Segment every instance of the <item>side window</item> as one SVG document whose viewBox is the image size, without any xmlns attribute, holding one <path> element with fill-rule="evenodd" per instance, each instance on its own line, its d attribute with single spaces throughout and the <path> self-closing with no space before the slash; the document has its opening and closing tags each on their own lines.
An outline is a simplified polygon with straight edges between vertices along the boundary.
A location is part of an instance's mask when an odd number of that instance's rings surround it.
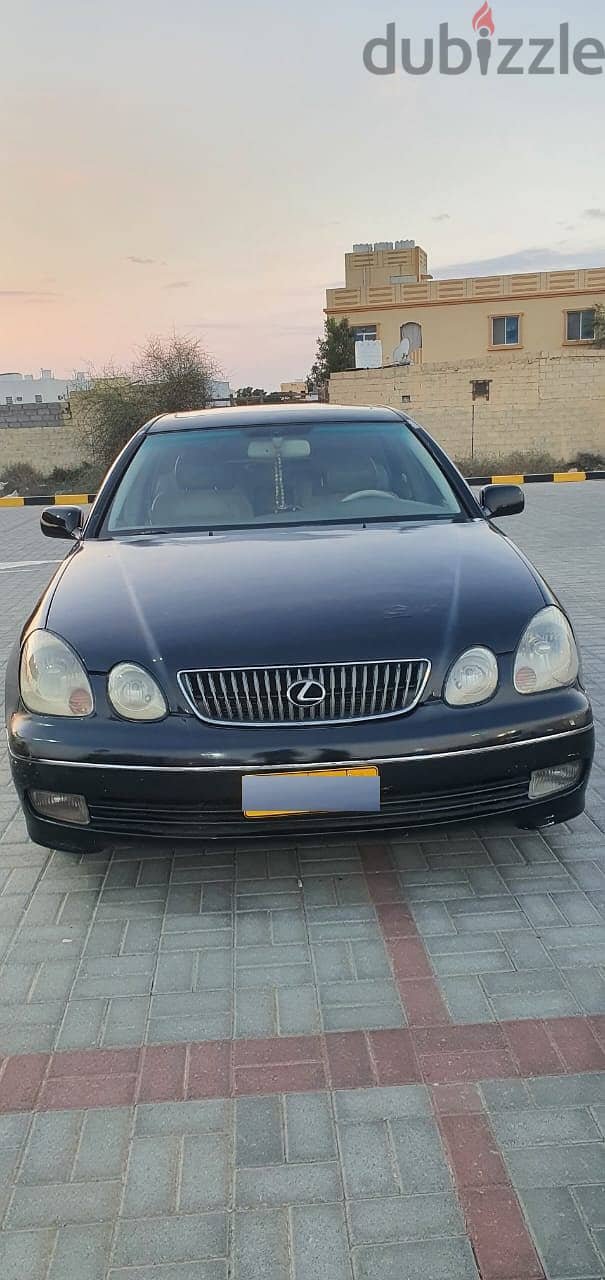
<svg viewBox="0 0 605 1280">
<path fill-rule="evenodd" d="M 377 325 L 362 325 L 353 328 L 354 337 L 356 342 L 361 341 L 375 341 L 377 338 Z"/>
<path fill-rule="evenodd" d="M 595 333 L 595 313 L 594 309 L 583 309 L 585 310 L 572 311 L 566 312 L 566 342 L 594 341 Z"/>
<path fill-rule="evenodd" d="M 520 341 L 520 317 L 517 315 L 492 317 L 492 336 L 491 340 L 493 346 L 503 346 L 518 345 Z"/>
</svg>

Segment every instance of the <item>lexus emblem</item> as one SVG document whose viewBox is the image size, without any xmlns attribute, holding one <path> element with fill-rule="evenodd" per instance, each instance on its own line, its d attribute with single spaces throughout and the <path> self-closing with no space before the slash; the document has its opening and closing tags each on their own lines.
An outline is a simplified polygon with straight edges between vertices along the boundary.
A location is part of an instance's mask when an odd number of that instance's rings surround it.
<svg viewBox="0 0 605 1280">
<path fill-rule="evenodd" d="M 320 682 L 311 679 L 301 680 L 292 683 L 287 690 L 287 699 L 295 706 L 301 708 L 309 708 L 321 705 L 324 701 L 326 697 L 326 691 L 324 687 Z"/>
</svg>

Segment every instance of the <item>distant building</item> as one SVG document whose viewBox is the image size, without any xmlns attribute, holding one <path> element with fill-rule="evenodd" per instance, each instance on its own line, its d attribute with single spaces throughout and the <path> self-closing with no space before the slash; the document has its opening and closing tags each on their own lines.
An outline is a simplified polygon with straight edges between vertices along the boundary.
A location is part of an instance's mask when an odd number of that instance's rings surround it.
<svg viewBox="0 0 605 1280">
<path fill-rule="evenodd" d="M 211 384 L 211 407 L 216 408 L 229 407 L 231 403 L 231 391 L 229 381 L 213 380 Z"/>
<path fill-rule="evenodd" d="M 81 388 L 86 385 L 87 377 L 82 373 L 75 374 L 73 380 L 55 378 L 50 369 L 41 369 L 39 377 L 18 372 L 0 372 L 0 406 L 43 404 L 50 404 L 68 400 L 69 390 L 75 387 Z"/>
<path fill-rule="evenodd" d="M 305 380 L 294 380 L 294 381 L 281 382 L 280 390 L 283 395 L 288 395 L 296 397 L 305 398 L 307 394 L 307 386 Z"/>
<path fill-rule="evenodd" d="M 77 371 L 71 379 L 55 378 L 50 369 L 42 369 L 39 377 L 18 372 L 0 372 L 0 407 L 52 404 L 69 400 L 70 392 L 87 390 L 91 384 L 87 373 Z M 211 384 L 211 407 L 228 407 L 231 402 L 231 389 L 228 381 L 213 380 Z"/>
</svg>

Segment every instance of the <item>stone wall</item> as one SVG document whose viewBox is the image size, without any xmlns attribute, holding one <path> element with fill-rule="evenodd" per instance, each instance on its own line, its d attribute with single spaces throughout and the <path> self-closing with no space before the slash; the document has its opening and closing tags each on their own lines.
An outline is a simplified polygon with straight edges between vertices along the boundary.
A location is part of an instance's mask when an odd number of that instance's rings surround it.
<svg viewBox="0 0 605 1280">
<path fill-rule="evenodd" d="M 543 452 L 560 461 L 570 461 L 579 451 L 605 454 L 605 353 L 592 349 L 565 354 L 494 354 L 472 360 L 355 371 L 333 375 L 330 381 L 330 402 L 348 405 L 389 405 L 408 413 L 431 433 L 448 452 L 457 458 L 505 458 L 514 453 Z M 473 397 L 473 382 L 489 381 L 489 400 Z"/>
</svg>

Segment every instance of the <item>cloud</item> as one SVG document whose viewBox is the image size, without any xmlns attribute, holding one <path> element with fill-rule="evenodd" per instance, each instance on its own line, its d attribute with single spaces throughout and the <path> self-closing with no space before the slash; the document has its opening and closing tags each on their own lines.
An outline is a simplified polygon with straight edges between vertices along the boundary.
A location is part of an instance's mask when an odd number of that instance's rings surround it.
<svg viewBox="0 0 605 1280">
<path fill-rule="evenodd" d="M 433 215 L 432 220 L 436 222 L 443 222 L 451 219 L 449 213 L 442 213 L 434 216 Z"/>
<path fill-rule="evenodd" d="M 497 257 L 444 265 L 433 269 L 434 277 L 443 279 L 464 276 L 478 276 L 533 272 L 541 270 L 594 267 L 605 262 L 605 246 L 590 250 L 577 250 L 572 247 L 563 251 L 546 247 L 533 247 L 520 250 L 514 253 Z"/>
<path fill-rule="evenodd" d="M 584 211 L 584 216 L 589 218 L 596 219 L 605 219 L 605 208 L 594 207 L 596 208 L 589 208 Z"/>
<path fill-rule="evenodd" d="M 0 297 L 15 298 L 21 298 L 27 300 L 33 300 L 55 298 L 63 296 L 56 292 L 45 290 L 24 290 L 20 289 L 12 290 L 6 290 L 0 289 Z"/>
<path fill-rule="evenodd" d="M 139 265 L 150 265 L 155 264 L 156 260 L 152 258 L 148 257 L 143 257 L 132 255 L 128 255 L 127 260 L 134 264 Z"/>
<path fill-rule="evenodd" d="M 307 325 L 302 324 L 296 325 L 285 322 L 268 320 L 264 321 L 256 319 L 254 323 L 254 330 L 256 334 L 262 333 L 315 335 L 321 326 L 318 322 Z M 237 321 L 231 322 L 193 322 L 186 327 L 193 330 L 212 331 L 239 332 L 244 334 L 250 331 L 250 323 L 246 321 Z"/>
<path fill-rule="evenodd" d="M 166 290 L 177 290 L 186 288 L 190 287 L 191 282 L 184 280 L 178 280 L 166 284 L 162 287 Z"/>
</svg>

